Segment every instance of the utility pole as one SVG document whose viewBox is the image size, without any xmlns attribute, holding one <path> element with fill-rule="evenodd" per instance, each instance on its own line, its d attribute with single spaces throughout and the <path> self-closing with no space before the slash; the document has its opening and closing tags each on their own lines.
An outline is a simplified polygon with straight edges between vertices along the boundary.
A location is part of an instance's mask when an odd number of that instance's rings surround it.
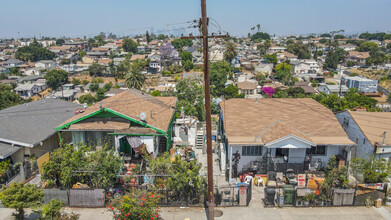
<svg viewBox="0 0 391 220">
<path fill-rule="evenodd" d="M 203 49 L 204 71 L 204 78 L 205 100 L 206 127 L 207 153 L 208 180 L 208 220 L 214 220 L 214 202 L 213 165 L 212 142 L 211 113 L 210 92 L 210 88 L 209 81 L 210 83 L 209 68 L 209 59 L 208 38 L 226 38 L 230 35 L 208 36 L 208 24 L 209 20 L 207 16 L 206 5 L 206 0 L 201 0 L 201 5 L 202 17 L 200 20 L 200 25 L 202 28 L 202 36 L 194 36 L 182 37 L 182 39 L 203 39 Z"/>
</svg>

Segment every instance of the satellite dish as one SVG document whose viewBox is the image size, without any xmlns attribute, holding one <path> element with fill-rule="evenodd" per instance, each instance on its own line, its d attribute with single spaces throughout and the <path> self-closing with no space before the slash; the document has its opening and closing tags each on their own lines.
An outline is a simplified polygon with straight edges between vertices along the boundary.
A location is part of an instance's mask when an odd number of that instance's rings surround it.
<svg viewBox="0 0 391 220">
<path fill-rule="evenodd" d="M 140 114 L 140 118 L 143 122 L 145 120 L 147 116 L 145 112 L 141 112 Z"/>
</svg>

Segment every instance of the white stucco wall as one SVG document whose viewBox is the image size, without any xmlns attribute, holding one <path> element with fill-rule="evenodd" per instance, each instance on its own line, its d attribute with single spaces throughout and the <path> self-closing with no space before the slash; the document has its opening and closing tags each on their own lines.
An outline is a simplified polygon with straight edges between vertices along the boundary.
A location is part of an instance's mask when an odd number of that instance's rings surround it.
<svg viewBox="0 0 391 220">
<path fill-rule="evenodd" d="M 350 140 L 351 140 L 357 144 L 357 147 L 352 149 L 352 158 L 358 157 L 368 159 L 370 155 L 374 153 L 374 148 L 367 139 L 358 126 L 347 111 L 335 114 L 336 117 L 344 129 L 348 136 Z"/>
</svg>

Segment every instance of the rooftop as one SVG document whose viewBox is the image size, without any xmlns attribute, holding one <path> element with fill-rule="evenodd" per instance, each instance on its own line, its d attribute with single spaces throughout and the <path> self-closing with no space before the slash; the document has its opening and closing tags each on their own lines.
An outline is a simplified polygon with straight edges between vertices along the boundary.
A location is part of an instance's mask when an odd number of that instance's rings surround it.
<svg viewBox="0 0 391 220">
<path fill-rule="evenodd" d="M 60 123 L 74 115 L 74 110 L 81 107 L 80 105 L 74 103 L 56 99 L 43 99 L 11 107 L 0 111 L 0 135 L 0 141 L 29 147 L 33 147 L 46 139 L 55 133 L 54 128 Z"/>
<path fill-rule="evenodd" d="M 349 140 L 345 132 L 331 111 L 319 103 L 312 99 L 308 98 L 302 99 L 232 99 L 221 102 L 220 105 L 223 112 L 224 127 L 228 140 L 230 144 L 265 144 L 288 135 L 293 135 L 316 144 L 334 144 L 349 145 L 354 143 Z"/>
</svg>

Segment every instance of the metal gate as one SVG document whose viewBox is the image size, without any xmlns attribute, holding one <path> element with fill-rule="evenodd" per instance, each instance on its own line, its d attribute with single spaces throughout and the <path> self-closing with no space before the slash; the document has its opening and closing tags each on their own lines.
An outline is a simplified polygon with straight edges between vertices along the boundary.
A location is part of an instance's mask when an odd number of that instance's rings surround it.
<svg viewBox="0 0 391 220">
<path fill-rule="evenodd" d="M 70 189 L 69 192 L 69 203 L 71 207 L 87 207 L 91 208 L 104 207 L 105 197 L 104 190 L 102 189 Z"/>
</svg>

